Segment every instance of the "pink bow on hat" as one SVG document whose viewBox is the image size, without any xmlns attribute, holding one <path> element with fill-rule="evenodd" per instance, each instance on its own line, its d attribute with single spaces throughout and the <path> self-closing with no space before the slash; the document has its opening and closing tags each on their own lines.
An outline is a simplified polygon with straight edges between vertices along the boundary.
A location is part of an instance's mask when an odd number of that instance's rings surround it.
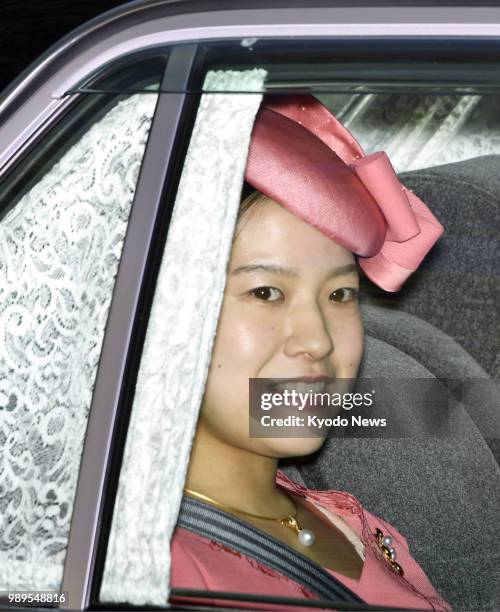
<svg viewBox="0 0 500 612">
<path fill-rule="evenodd" d="M 349 131 L 312 95 L 265 96 L 254 126 L 245 177 L 249 183 L 334 240 L 357 255 L 360 266 L 371 280 L 386 291 L 398 291 L 410 275 L 416 270 L 427 253 L 444 232 L 444 228 L 420 199 L 401 184 L 385 152 L 378 152 L 367 156 Z"/>
<path fill-rule="evenodd" d="M 416 270 L 427 253 L 444 232 L 444 228 L 428 208 L 416 195 L 401 184 L 385 152 L 381 151 L 356 159 L 350 166 L 377 202 L 385 218 L 387 226 L 385 239 L 380 251 L 373 256 L 359 259 L 359 265 L 370 278 L 387 291 L 398 291 L 410 275 Z"/>
</svg>

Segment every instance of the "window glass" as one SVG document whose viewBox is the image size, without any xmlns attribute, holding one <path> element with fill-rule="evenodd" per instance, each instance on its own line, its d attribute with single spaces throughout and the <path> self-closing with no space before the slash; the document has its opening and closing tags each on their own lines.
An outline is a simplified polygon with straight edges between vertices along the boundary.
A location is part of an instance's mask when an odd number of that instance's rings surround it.
<svg viewBox="0 0 500 612">
<path fill-rule="evenodd" d="M 451 38 L 441 41 L 435 38 L 390 37 L 381 37 L 322 39 L 297 38 L 277 41 L 270 39 L 248 38 L 231 41 L 220 41 L 200 44 L 198 58 L 203 67 L 211 70 L 264 68 L 268 74 L 262 85 L 262 92 L 297 91 L 316 93 L 379 93 L 395 91 L 444 93 L 454 90 L 465 93 L 476 90 L 485 93 L 498 91 L 498 41 L 493 39 Z M 193 76 L 190 88 L 202 90 L 203 70 Z"/>
<path fill-rule="evenodd" d="M 130 92 L 154 92 L 160 90 L 160 81 L 158 77 L 166 63 L 169 53 L 168 47 L 157 50 L 129 54 L 124 58 L 114 60 L 108 65 L 101 67 L 97 72 L 74 88 L 69 92 L 117 92 L 121 93 Z"/>
<path fill-rule="evenodd" d="M 498 88 L 494 58 L 481 64 L 489 49 L 472 41 L 461 47 L 405 41 L 366 41 L 361 44 L 321 42 L 305 51 L 300 41 L 244 41 L 236 48 L 224 44 L 201 47 L 200 57 L 211 70 L 203 83 L 193 80 L 191 91 L 204 91 L 179 189 L 193 216 L 173 216 L 162 262 L 170 280 L 157 288 L 147 335 L 157 340 L 156 350 L 144 352 L 141 367 L 152 375 L 138 384 L 132 414 L 137 426 L 126 455 L 130 504 L 117 500 L 122 532 L 111 544 L 116 559 L 120 537 L 141 565 L 135 578 L 144 586 L 127 590 L 126 602 L 166 605 L 161 577 L 170 570 L 170 603 L 223 605 L 224 599 L 206 591 L 237 593 L 269 602 L 274 597 L 330 600 L 407 608 L 496 610 L 499 590 L 489 581 L 500 553 L 496 537 L 500 498 L 498 392 L 499 355 L 498 277 Z M 388 434 L 375 422 L 337 434 L 332 424 L 327 436 L 285 435 L 274 426 L 274 436 L 251 432 L 253 378 L 273 379 L 288 379 L 297 392 L 325 391 L 325 381 L 310 378 L 348 380 L 353 389 L 376 389 L 384 394 L 367 413 L 394 426 Z M 362 228 L 362 214 L 347 208 L 330 217 L 324 193 L 330 193 L 332 206 L 355 193 L 377 205 L 378 214 Z M 288 109 L 296 126 L 259 122 L 261 104 Z M 362 261 L 381 253 L 363 242 L 379 221 L 385 250 L 372 267 Z M 345 271 L 332 282 L 326 267 L 334 262 Z M 327 173 L 325 146 L 340 158 Z M 123 602 L 109 586 L 101 600 Z M 464 529 L 484 554 L 478 555 L 463 538 Z M 169 561 L 165 552 L 165 532 L 172 533 Z M 138 527 L 126 542 L 126 520 Z M 250 148 L 258 125 L 261 147 Z M 288 97 L 302 94 L 303 107 Z M 145 405 L 152 411 L 150 424 L 144 417 Z M 201 599 L 183 589 L 204 591 Z M 424 248 L 417 237 L 432 236 Z M 259 170 L 247 176 L 251 160 Z"/>
<path fill-rule="evenodd" d="M 18 598 L 7 601 L 5 592 L 51 590 L 53 598 L 60 587 L 82 449 L 106 322 L 134 195 L 158 95 L 108 95 L 81 96 L 70 106 L 63 119 L 38 139 L 0 184 L 0 321 L 2 349 L 0 355 L 0 588 L 3 604 L 28 605 L 28 600 Z M 150 85 L 157 88 L 162 70 L 149 74 Z M 40 606 L 55 602 L 48 599 L 37 599 Z"/>
<path fill-rule="evenodd" d="M 476 157 L 500 153 L 500 113 L 497 95 L 466 94 L 442 95 L 392 93 L 388 94 L 324 94 L 318 96 L 351 131 L 355 132 L 359 142 L 368 153 L 383 149 L 387 152 L 396 171 L 403 172 L 470 159 Z"/>
</svg>

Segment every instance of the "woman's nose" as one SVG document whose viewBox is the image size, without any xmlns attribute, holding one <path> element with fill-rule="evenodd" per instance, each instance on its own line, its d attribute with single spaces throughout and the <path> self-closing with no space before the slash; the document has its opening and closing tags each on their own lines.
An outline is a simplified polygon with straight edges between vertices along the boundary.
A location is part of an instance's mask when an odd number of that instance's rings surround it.
<svg viewBox="0 0 500 612">
<path fill-rule="evenodd" d="M 287 335 L 285 343 L 285 354 L 290 357 L 294 357 L 303 354 L 307 354 L 314 360 L 321 360 L 328 356 L 334 349 L 334 345 L 332 336 L 325 323 L 324 316 L 318 304 L 313 304 L 301 305 L 289 310 L 288 315 L 287 328 Z"/>
</svg>

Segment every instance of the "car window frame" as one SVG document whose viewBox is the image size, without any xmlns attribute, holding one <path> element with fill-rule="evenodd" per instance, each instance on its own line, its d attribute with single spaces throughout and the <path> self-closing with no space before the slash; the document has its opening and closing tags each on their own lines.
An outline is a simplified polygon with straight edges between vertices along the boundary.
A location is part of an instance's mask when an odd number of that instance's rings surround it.
<svg viewBox="0 0 500 612">
<path fill-rule="evenodd" d="M 145 330 L 144 311 L 149 309 L 160 258 L 159 245 L 165 241 L 181 166 L 190 133 L 185 117 L 196 110 L 199 97 L 181 93 L 159 95 L 138 180 L 109 313 L 96 378 L 81 461 L 61 588 L 68 596 L 61 609 L 85 609 L 97 599 L 95 575 L 102 575 L 102 568 L 115 490 L 128 422 L 128 418 Z M 181 85 L 183 78 L 189 78 L 196 46 L 175 47 L 169 55 L 163 79 L 179 78 Z M 98 548 L 99 537 L 105 537 Z"/>
</svg>

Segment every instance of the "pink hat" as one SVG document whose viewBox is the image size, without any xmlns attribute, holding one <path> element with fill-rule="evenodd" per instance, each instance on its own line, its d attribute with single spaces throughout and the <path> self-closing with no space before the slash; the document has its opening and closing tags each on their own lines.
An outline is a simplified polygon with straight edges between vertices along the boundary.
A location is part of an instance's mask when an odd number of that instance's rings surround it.
<svg viewBox="0 0 500 612">
<path fill-rule="evenodd" d="M 385 152 L 377 152 L 367 156 L 348 130 L 332 115 L 330 111 L 311 95 L 274 95 L 264 97 L 253 128 L 245 175 L 248 183 L 339 244 L 359 256 L 358 263 L 369 278 L 385 291 L 398 291 L 409 276 L 416 270 L 427 253 L 445 230 L 428 208 L 415 194 L 400 183 Z"/>
</svg>

